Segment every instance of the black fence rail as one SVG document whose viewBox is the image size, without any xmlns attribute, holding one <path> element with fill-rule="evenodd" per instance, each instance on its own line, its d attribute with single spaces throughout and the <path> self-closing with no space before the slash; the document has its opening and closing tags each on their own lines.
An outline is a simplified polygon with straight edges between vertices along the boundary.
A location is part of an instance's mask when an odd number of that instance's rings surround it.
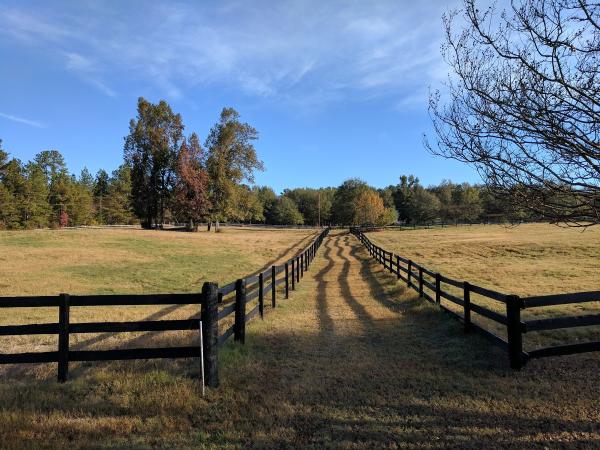
<svg viewBox="0 0 600 450">
<path fill-rule="evenodd" d="M 587 342 L 546 347 L 524 352 L 523 347 L 523 334 L 537 331 L 600 325 L 600 314 L 556 317 L 523 321 L 520 314 L 523 309 L 579 303 L 600 301 L 600 291 L 572 293 L 556 295 L 538 296 L 522 298 L 517 295 L 505 294 L 463 281 L 453 279 L 431 270 L 411 260 L 388 251 L 372 243 L 360 228 L 350 228 L 351 233 L 355 235 L 366 248 L 371 256 L 410 287 L 417 291 L 419 296 L 438 306 L 463 322 L 466 333 L 473 330 L 486 338 L 492 343 L 508 352 L 511 368 L 520 369 L 529 359 L 596 351 L 600 351 L 600 342 Z M 506 328 L 506 339 L 483 325 L 472 320 L 472 312 Z M 475 303 L 471 294 L 477 294 L 493 301 L 503 308 L 503 314 L 486 306 Z M 458 310 L 448 307 L 446 301 L 458 306 Z M 453 288 L 454 293 L 448 291 L 449 285 Z"/>
<path fill-rule="evenodd" d="M 201 293 L 122 295 L 77 295 L 61 294 L 57 296 L 15 297 L 0 297 L 0 308 L 58 307 L 58 323 L 52 323 L 0 326 L 0 336 L 35 335 L 58 335 L 58 348 L 54 352 L 0 353 L 0 364 L 43 363 L 58 363 L 58 381 L 63 382 L 68 379 L 69 361 L 93 361 L 174 358 L 203 357 L 205 383 L 213 388 L 219 385 L 218 366 L 218 349 L 231 337 L 243 344 L 245 340 L 246 323 L 257 317 L 263 317 L 266 307 L 276 308 L 278 286 L 284 286 L 278 291 L 287 299 L 308 269 L 329 230 L 325 229 L 298 254 L 283 264 L 271 267 L 263 272 L 240 279 L 219 288 L 216 282 L 204 282 Z M 80 333 L 176 331 L 180 330 L 202 331 L 203 347 L 197 346 L 100 350 L 70 350 L 69 335 Z M 119 306 L 126 305 L 199 305 L 200 318 L 177 320 L 155 320 L 120 322 L 99 322 L 71 323 L 70 318 L 70 307 Z"/>
</svg>

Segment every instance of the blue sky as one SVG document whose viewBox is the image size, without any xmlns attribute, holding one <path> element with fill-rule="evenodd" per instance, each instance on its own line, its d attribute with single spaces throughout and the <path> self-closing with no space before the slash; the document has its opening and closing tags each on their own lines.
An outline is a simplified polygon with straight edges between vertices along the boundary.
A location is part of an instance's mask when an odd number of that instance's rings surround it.
<svg viewBox="0 0 600 450">
<path fill-rule="evenodd" d="M 267 169 L 256 177 L 257 183 L 270 185 L 279 191 L 286 187 L 337 185 L 349 177 L 359 177 L 377 187 L 395 183 L 401 174 L 416 174 L 425 185 L 449 178 L 455 181 L 479 181 L 475 172 L 463 164 L 433 157 L 422 147 L 422 132 L 432 133 L 427 108 L 428 88 L 440 87 L 449 72 L 439 52 L 442 39 L 441 14 L 457 4 L 451 1 L 230 1 L 177 2 L 143 1 L 0 1 L 0 137 L 9 153 L 25 161 L 43 149 L 57 149 L 65 155 L 70 170 L 77 173 L 86 165 L 94 173 L 100 168 L 112 170 L 122 161 L 123 141 L 140 95 L 154 102 L 165 98 L 183 117 L 187 133 L 194 131 L 204 138 L 224 105 L 236 108 L 261 133 L 256 148 Z"/>
</svg>

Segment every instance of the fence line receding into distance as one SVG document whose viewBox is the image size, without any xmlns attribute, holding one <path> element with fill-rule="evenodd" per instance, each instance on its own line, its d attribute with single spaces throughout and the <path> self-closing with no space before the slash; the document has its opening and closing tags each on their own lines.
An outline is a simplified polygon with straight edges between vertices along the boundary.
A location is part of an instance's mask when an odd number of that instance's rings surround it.
<svg viewBox="0 0 600 450">
<path fill-rule="evenodd" d="M 600 351 L 600 341 L 577 343 L 544 347 L 527 352 L 523 351 L 523 334 L 537 331 L 600 325 L 600 313 L 587 315 L 556 317 L 522 321 L 521 316 L 522 309 L 600 301 L 600 291 L 584 292 L 527 297 L 506 294 L 478 286 L 465 281 L 458 281 L 431 270 L 411 260 L 388 251 L 372 243 L 368 237 L 358 228 L 351 228 L 351 233 L 355 235 L 366 248 L 372 257 L 409 286 L 418 292 L 419 296 L 437 305 L 462 321 L 466 331 L 474 330 L 485 337 L 493 343 L 508 352 L 511 368 L 520 369 L 530 359 L 596 351 Z M 506 327 L 506 340 L 472 320 L 472 313 L 476 314 Z M 472 293 L 482 296 L 506 306 L 503 314 L 473 302 Z M 450 308 L 442 302 L 442 298 L 462 308 L 462 314 Z M 462 295 L 450 293 L 447 289 L 447 285 L 462 291 Z"/>
<path fill-rule="evenodd" d="M 69 361 L 93 361 L 201 357 L 200 346 L 98 350 L 69 350 L 69 334 L 85 333 L 167 331 L 194 330 L 199 333 L 201 320 L 203 325 L 202 329 L 205 383 L 213 388 L 219 385 L 218 368 L 218 350 L 231 336 L 242 345 L 245 341 L 246 323 L 258 316 L 263 317 L 266 304 L 275 309 L 278 291 L 287 299 L 310 265 L 330 229 L 326 228 L 301 252 L 281 265 L 273 265 L 263 272 L 244 277 L 219 288 L 217 283 L 205 282 L 200 293 L 112 295 L 76 295 L 62 294 L 55 296 L 0 297 L 0 308 L 58 307 L 58 323 L 53 323 L 0 326 L 0 336 L 33 335 L 51 334 L 58 335 L 58 346 L 57 351 L 17 353 L 10 354 L 0 353 L 0 364 L 39 363 L 58 362 L 58 381 L 63 382 L 68 379 Z M 123 305 L 200 305 L 200 319 L 72 323 L 69 318 L 71 307 L 118 306 Z M 223 320 L 233 315 L 233 320 Z"/>
</svg>

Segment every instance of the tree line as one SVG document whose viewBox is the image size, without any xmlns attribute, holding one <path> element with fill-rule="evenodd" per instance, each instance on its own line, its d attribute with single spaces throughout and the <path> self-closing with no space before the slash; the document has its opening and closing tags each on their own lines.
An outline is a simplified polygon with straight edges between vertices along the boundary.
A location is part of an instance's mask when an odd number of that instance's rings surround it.
<svg viewBox="0 0 600 450">
<path fill-rule="evenodd" d="M 257 129 L 240 121 L 240 115 L 232 108 L 224 108 L 217 122 L 211 129 L 203 146 L 195 131 L 186 136 L 182 116 L 175 113 L 165 101 L 154 104 L 140 97 L 137 106 L 137 117 L 130 121 L 129 133 L 124 139 L 124 161 L 112 174 L 100 169 L 94 177 L 85 167 L 78 176 L 69 173 L 63 156 L 56 150 L 43 150 L 26 163 L 9 156 L 0 143 L 0 227 L 6 229 L 57 227 L 98 224 L 140 224 L 146 228 L 160 227 L 166 223 L 185 223 L 188 229 L 197 229 L 199 223 L 218 224 L 223 221 L 233 222 L 296 225 L 368 225 L 448 223 L 483 221 L 512 221 L 532 218 L 525 211 L 516 209 L 486 187 L 445 181 L 436 186 L 423 187 L 415 176 L 401 176 L 398 183 L 379 190 L 358 179 L 348 179 L 338 187 L 285 189 L 279 196 L 270 187 L 254 185 L 254 172 L 263 168 L 253 143 L 258 137 Z"/>
</svg>

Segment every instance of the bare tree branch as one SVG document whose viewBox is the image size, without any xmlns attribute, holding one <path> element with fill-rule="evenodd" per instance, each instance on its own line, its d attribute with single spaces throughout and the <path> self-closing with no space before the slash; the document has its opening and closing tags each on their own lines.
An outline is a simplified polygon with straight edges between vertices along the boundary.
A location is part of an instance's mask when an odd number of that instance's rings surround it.
<svg viewBox="0 0 600 450">
<path fill-rule="evenodd" d="M 481 11 L 474 0 L 465 0 L 463 9 L 444 16 L 446 39 L 442 52 L 453 71 L 446 85 L 447 92 L 432 91 L 429 108 L 438 142 L 432 146 L 425 136 L 425 144 L 433 154 L 473 164 L 491 189 L 516 205 L 527 208 L 552 220 L 578 226 L 600 223 L 600 12 L 600 3 L 590 3 L 583 0 L 513 0 L 509 9 L 500 11 L 494 6 Z M 466 24 L 459 26 L 459 18 Z"/>
</svg>

